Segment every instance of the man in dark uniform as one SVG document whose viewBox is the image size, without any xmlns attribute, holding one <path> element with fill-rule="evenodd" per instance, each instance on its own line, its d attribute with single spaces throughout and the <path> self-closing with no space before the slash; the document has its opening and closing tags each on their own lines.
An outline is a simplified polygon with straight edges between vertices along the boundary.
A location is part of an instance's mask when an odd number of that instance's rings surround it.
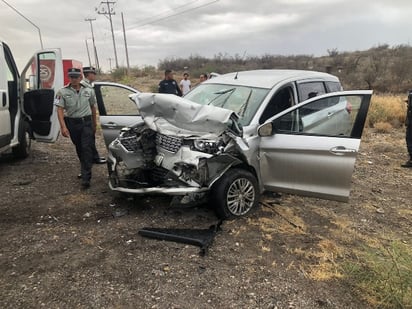
<svg viewBox="0 0 412 309">
<path fill-rule="evenodd" d="M 57 92 L 54 103 L 58 108 L 57 113 L 61 132 L 64 137 L 70 137 L 75 146 L 77 155 L 80 161 L 81 167 L 82 188 L 86 189 L 90 187 L 91 173 L 93 161 L 92 150 L 94 140 L 93 137 L 96 127 L 96 115 L 95 98 L 93 90 L 85 86 L 81 85 L 81 70 L 77 68 L 69 68 L 68 75 L 70 79 L 70 83 Z"/>
<path fill-rule="evenodd" d="M 178 84 L 173 78 L 173 74 L 172 70 L 168 69 L 166 70 L 165 71 L 165 78 L 159 83 L 158 90 L 159 93 L 173 94 L 175 95 L 182 96 L 182 93 L 180 88 Z"/>
<path fill-rule="evenodd" d="M 400 166 L 403 166 L 401 167 L 412 168 L 412 90 L 410 90 L 408 96 L 407 105 L 406 126 L 406 144 L 410 159 Z"/>
<path fill-rule="evenodd" d="M 96 79 L 96 71 L 94 67 L 83 67 L 83 72 L 84 78 L 80 81 L 83 86 L 91 88 L 94 93 L 94 84 L 93 84 Z M 94 141 L 93 148 L 93 163 L 98 164 L 105 164 L 106 162 L 106 158 L 100 156 L 98 152 Z M 95 140 L 95 135 L 94 138 Z"/>
</svg>

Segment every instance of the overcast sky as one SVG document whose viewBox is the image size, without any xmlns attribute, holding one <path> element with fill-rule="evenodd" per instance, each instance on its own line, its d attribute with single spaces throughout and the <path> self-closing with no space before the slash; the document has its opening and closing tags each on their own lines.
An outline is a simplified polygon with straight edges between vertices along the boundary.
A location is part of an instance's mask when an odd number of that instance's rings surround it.
<svg viewBox="0 0 412 309">
<path fill-rule="evenodd" d="M 382 44 L 393 46 L 401 44 L 410 44 L 412 37 L 412 0 L 203 0 L 152 0 L 141 1 L 111 0 L 114 4 L 112 17 L 118 62 L 119 66 L 126 66 L 126 56 L 121 16 L 123 12 L 129 56 L 131 66 L 157 65 L 160 59 L 194 56 L 212 57 L 220 53 L 229 56 L 258 56 L 266 54 L 296 55 L 303 54 L 318 56 L 327 54 L 327 49 L 336 49 L 342 51 L 364 50 Z M 95 65 L 90 24 L 85 19 L 97 19 L 92 22 L 98 58 L 103 71 L 115 67 L 115 58 L 112 37 L 108 15 L 98 14 L 105 7 L 107 13 L 107 5 L 95 0 L 0 0 L 0 38 L 8 43 L 14 54 L 19 67 L 22 68 L 34 51 L 41 49 L 38 30 L 9 7 L 4 1 L 11 5 L 40 28 L 44 48 L 61 48 L 63 57 L 77 59 L 88 65 L 86 41 L 89 47 L 92 65 Z"/>
</svg>

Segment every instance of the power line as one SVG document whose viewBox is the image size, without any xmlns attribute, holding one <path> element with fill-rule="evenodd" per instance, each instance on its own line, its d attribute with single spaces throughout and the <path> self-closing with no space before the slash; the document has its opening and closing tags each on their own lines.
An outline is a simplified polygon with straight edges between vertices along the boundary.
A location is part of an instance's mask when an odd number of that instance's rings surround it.
<svg viewBox="0 0 412 309">
<path fill-rule="evenodd" d="M 180 12 L 163 17 L 146 23 L 140 24 L 136 24 L 138 25 L 130 27 L 126 30 L 128 30 L 145 26 L 147 25 L 156 23 L 167 19 L 173 17 L 181 15 L 185 13 L 199 9 L 210 5 L 215 3 L 219 1 L 220 0 L 215 0 L 208 3 L 184 10 Z"/>
<path fill-rule="evenodd" d="M 41 47 L 41 49 L 43 49 L 43 45 L 41 33 L 40 28 L 36 25 L 30 20 L 21 13 L 15 8 L 7 2 L 4 0 L 1 1 L 3 2 L 9 7 L 22 17 L 32 25 L 36 28 L 37 28 L 39 35 Z"/>
<path fill-rule="evenodd" d="M 151 20 L 156 17 L 161 16 L 166 13 L 175 11 L 183 7 L 186 7 L 194 3 L 199 1 L 200 0 L 195 0 L 193 1 L 180 6 L 175 7 L 175 8 L 170 9 L 158 14 L 152 16 L 147 18 L 145 18 L 139 21 L 139 23 L 142 23 L 148 20 Z"/>
</svg>

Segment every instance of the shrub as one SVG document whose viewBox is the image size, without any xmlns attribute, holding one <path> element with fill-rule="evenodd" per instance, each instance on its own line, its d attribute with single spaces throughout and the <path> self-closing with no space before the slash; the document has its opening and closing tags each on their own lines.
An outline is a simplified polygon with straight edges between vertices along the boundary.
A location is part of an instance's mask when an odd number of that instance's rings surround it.
<svg viewBox="0 0 412 309">
<path fill-rule="evenodd" d="M 374 124 L 374 128 L 375 128 L 377 133 L 390 133 L 388 132 L 392 131 L 393 127 L 390 123 L 386 122 L 379 122 Z"/>
<path fill-rule="evenodd" d="M 401 96 L 397 95 L 373 95 L 371 104 L 368 115 L 368 119 L 367 124 L 371 127 L 375 127 L 376 129 L 376 124 L 381 123 L 389 123 L 392 127 L 399 128 L 403 124 L 405 120 L 406 110 L 406 105 L 404 102 L 405 98 Z"/>
<path fill-rule="evenodd" d="M 360 254 L 358 261 L 354 262 L 346 263 L 344 269 L 348 279 L 350 279 L 361 292 L 363 298 L 373 305 L 380 308 L 412 308 L 412 248 L 398 241 L 394 241 L 388 247 L 382 246 L 379 248 L 369 248 Z"/>
</svg>

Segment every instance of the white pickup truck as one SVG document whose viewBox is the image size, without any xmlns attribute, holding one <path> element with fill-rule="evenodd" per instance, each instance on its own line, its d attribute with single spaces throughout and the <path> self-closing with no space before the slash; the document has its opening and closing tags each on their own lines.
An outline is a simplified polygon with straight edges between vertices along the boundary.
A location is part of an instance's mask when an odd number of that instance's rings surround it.
<svg viewBox="0 0 412 309">
<path fill-rule="evenodd" d="M 57 139 L 59 132 L 58 121 L 54 121 L 56 114 L 54 110 L 53 102 L 55 90 L 63 86 L 63 70 L 60 51 L 57 49 L 51 50 L 43 50 L 34 54 L 20 74 L 18 70 L 11 51 L 7 44 L 0 40 L 0 153 L 11 149 L 14 156 L 18 158 L 24 158 L 28 156 L 32 139 L 42 142 L 53 142 Z"/>
</svg>

